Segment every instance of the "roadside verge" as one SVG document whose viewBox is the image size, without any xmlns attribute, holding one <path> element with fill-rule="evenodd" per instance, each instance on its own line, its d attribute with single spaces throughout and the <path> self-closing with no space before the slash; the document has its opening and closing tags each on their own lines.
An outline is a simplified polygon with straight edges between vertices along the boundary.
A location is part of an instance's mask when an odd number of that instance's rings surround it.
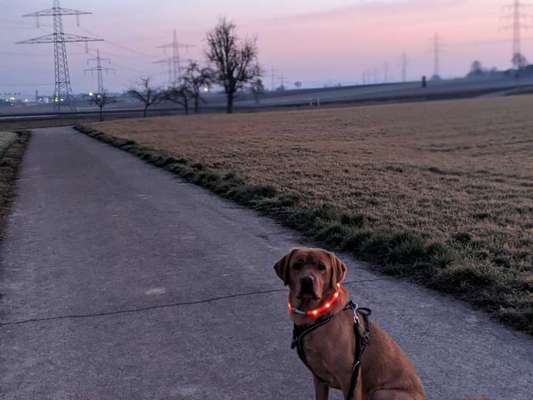
<svg viewBox="0 0 533 400">
<path fill-rule="evenodd" d="M 3 237 L 4 227 L 15 192 L 15 185 L 18 172 L 30 135 L 29 131 L 20 131 L 16 132 L 0 132 L 0 239 Z"/>
</svg>

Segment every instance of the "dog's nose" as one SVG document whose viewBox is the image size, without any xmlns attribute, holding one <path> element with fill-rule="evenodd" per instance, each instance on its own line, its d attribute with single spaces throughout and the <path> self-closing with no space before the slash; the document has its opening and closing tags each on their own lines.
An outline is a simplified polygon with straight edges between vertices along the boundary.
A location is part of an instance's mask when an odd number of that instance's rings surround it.
<svg viewBox="0 0 533 400">
<path fill-rule="evenodd" d="M 303 291 L 313 291 L 313 281 L 312 277 L 308 277 L 310 276 L 301 278 L 301 286 Z"/>
</svg>

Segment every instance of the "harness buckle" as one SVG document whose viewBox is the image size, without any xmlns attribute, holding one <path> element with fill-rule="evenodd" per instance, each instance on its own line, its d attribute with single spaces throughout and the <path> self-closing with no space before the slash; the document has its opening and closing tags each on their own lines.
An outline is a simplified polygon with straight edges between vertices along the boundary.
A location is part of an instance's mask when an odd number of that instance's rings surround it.
<svg viewBox="0 0 533 400">
<path fill-rule="evenodd" d="M 353 310 L 353 317 L 354 325 L 355 323 L 358 327 L 360 325 L 360 321 L 359 317 L 357 313 L 358 309 L 359 308 L 357 303 L 355 303 L 352 308 Z"/>
</svg>

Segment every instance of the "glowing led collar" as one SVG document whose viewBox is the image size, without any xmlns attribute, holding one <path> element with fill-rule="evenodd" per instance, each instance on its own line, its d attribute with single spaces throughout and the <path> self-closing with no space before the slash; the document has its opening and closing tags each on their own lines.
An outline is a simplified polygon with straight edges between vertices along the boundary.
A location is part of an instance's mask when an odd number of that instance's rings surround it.
<svg viewBox="0 0 533 400">
<path fill-rule="evenodd" d="M 327 301 L 317 308 L 305 311 L 299 309 L 292 306 L 289 301 L 288 305 L 289 313 L 294 313 L 300 315 L 304 315 L 312 318 L 316 318 L 321 315 L 325 312 L 329 310 L 336 302 L 340 295 L 341 288 L 340 283 L 337 283 L 337 289 L 335 292 Z"/>
</svg>

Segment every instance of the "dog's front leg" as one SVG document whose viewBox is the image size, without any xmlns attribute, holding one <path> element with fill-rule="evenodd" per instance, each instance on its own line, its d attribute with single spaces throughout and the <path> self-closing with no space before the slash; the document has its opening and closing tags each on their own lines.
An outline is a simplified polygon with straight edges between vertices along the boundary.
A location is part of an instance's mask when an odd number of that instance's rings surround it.
<svg viewBox="0 0 533 400">
<path fill-rule="evenodd" d="M 313 376 L 314 381 L 315 393 L 315 399 L 318 400 L 328 400 L 329 396 L 329 386 L 323 382 L 319 380 L 316 376 Z"/>
</svg>

